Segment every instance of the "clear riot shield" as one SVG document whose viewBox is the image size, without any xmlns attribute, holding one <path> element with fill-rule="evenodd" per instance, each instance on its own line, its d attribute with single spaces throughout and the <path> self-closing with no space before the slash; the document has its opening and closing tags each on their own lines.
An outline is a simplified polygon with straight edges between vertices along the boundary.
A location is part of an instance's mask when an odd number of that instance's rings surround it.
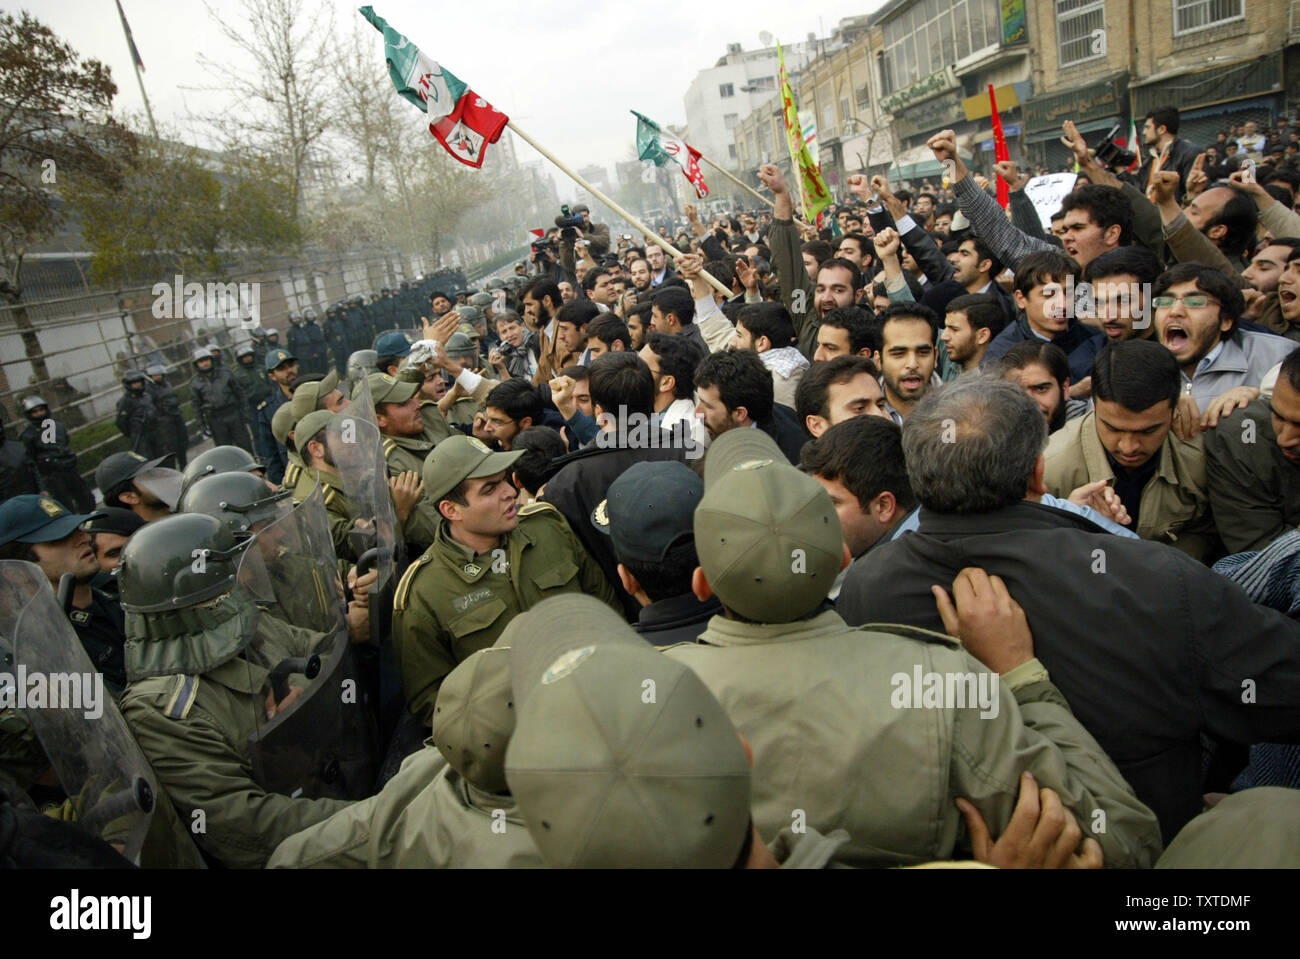
<svg viewBox="0 0 1300 959">
<path fill-rule="evenodd" d="M 249 740 L 253 777 L 266 791 L 311 798 L 359 799 L 370 795 L 379 762 L 377 737 L 366 685 L 357 671 L 346 624 L 343 585 L 339 579 L 320 484 L 306 499 L 257 531 L 240 560 L 236 587 L 258 606 L 257 624 L 240 658 L 248 673 L 247 688 L 253 692 L 254 731 Z"/>
<path fill-rule="evenodd" d="M 368 595 L 371 656 L 363 662 L 367 684 L 378 710 L 383 740 L 387 742 L 405 710 L 391 637 L 394 599 L 397 582 L 405 568 L 404 535 L 399 525 L 388 485 L 388 471 L 382 447 L 383 438 L 375 421 L 372 397 L 366 379 L 360 380 L 351 404 L 333 417 L 326 432 L 328 448 L 348 498 L 354 521 L 352 530 L 348 533 L 359 576 L 374 568 L 378 576 Z"/>
<path fill-rule="evenodd" d="M 91 662 L 40 568 L 27 562 L 5 561 L 0 562 L 0 634 L 11 642 L 13 664 L 0 679 L 8 688 L 0 690 L 0 700 L 12 699 L 31 724 L 68 797 L 70 812 L 83 828 L 117 848 L 127 860 L 145 867 L 203 867 L 202 857 L 177 816 L 99 674 Z"/>
<path fill-rule="evenodd" d="M 403 534 L 398 524 L 388 484 L 388 472 L 382 446 L 383 439 L 375 420 L 373 403 L 367 382 L 362 379 L 351 404 L 333 417 L 326 432 L 328 449 L 337 469 L 354 517 L 353 529 L 348 534 L 360 575 L 374 568 L 379 575 L 370 593 L 372 643 L 379 646 L 391 633 L 392 599 L 397 577 L 404 568 Z"/>
</svg>

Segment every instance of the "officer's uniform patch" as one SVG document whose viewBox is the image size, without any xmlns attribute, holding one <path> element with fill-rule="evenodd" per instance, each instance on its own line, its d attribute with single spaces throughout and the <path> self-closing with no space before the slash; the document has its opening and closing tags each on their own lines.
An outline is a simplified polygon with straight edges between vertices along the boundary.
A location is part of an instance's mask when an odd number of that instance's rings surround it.
<svg viewBox="0 0 1300 959">
<path fill-rule="evenodd" d="M 170 719 L 177 720 L 186 718 L 196 699 L 200 681 L 198 675 L 190 675 L 178 674 L 164 710 L 164 714 Z"/>
</svg>

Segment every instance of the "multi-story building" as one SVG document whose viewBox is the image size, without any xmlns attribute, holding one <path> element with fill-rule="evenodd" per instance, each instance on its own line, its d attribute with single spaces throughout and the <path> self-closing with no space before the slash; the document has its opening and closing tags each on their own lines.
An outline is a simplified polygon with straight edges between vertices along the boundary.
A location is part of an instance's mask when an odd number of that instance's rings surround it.
<svg viewBox="0 0 1300 959">
<path fill-rule="evenodd" d="M 691 145 L 715 162 L 734 170 L 739 164 L 735 131 L 745 117 L 775 97 L 777 92 L 778 52 L 774 44 L 746 52 L 740 43 L 729 43 L 726 52 L 713 67 L 700 71 L 691 82 L 684 99 Z M 788 71 L 795 74 L 829 45 L 810 34 L 807 41 L 783 45 L 784 60 Z"/>
<path fill-rule="evenodd" d="M 946 128 L 957 132 L 959 152 L 978 168 L 991 168 L 994 145 L 988 89 L 992 85 L 1011 155 L 1017 154 L 1022 128 L 1020 104 L 1031 96 L 1028 16 L 1044 2 L 1027 4 L 1020 0 L 893 0 L 872 16 L 871 24 L 881 32 L 876 60 L 881 88 L 881 108 L 893 116 L 893 129 L 898 148 L 890 173 L 891 178 L 908 181 L 938 176 L 942 169 L 924 143 L 935 133 Z"/>
<path fill-rule="evenodd" d="M 799 112 L 816 135 L 813 151 L 829 186 L 839 193 L 848 174 L 861 170 L 886 168 L 893 153 L 888 126 L 889 117 L 877 111 L 878 85 L 873 66 L 872 33 L 868 16 L 845 18 L 834 30 L 822 52 L 797 73 L 791 69 L 791 82 Z M 757 166 L 773 162 L 789 173 L 789 157 L 780 98 L 774 96 L 740 121 L 735 130 L 734 147 L 743 180 L 755 183 Z"/>
<path fill-rule="evenodd" d="M 892 179 L 907 181 L 936 176 L 942 171 L 924 144 L 932 134 L 947 127 L 957 130 L 962 156 L 983 158 L 977 166 L 992 167 L 992 139 L 988 87 L 993 84 L 1006 135 L 1015 152 L 1021 132 L 1020 104 L 1031 95 L 1025 4 L 996 0 L 894 0 L 873 14 L 844 21 L 838 31 L 843 43 L 810 62 L 794 85 L 800 110 L 814 112 L 818 131 L 818 157 L 825 180 L 834 193 L 843 194 L 845 178 L 853 172 L 888 172 Z M 739 124 L 736 147 L 744 167 L 788 158 L 779 103 L 767 104 Z"/>
<path fill-rule="evenodd" d="M 1038 159 L 1054 167 L 1069 159 L 1059 141 L 1063 121 L 1071 118 L 1094 146 L 1114 127 L 1126 145 L 1131 121 L 1135 118 L 1139 136 L 1145 113 L 1162 106 L 1176 106 L 1180 112 L 1179 136 L 1198 144 L 1212 143 L 1218 131 L 1253 119 L 1262 129 L 1281 116 L 1291 116 L 1300 104 L 1300 0 L 1041 0 L 1030 23 L 1036 96 L 1025 105 L 1027 140 Z"/>
</svg>

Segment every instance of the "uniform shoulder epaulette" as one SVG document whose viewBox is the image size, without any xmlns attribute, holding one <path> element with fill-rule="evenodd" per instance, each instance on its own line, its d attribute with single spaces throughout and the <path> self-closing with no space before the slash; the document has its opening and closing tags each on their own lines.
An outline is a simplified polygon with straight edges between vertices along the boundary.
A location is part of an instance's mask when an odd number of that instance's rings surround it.
<svg viewBox="0 0 1300 959">
<path fill-rule="evenodd" d="M 406 607 L 410 589 L 414 577 L 420 568 L 429 560 L 430 554 L 427 552 L 410 565 L 400 580 L 395 591 L 394 600 L 394 610 L 404 610 Z"/>
<path fill-rule="evenodd" d="M 324 502 L 327 506 L 335 504 L 343 495 L 336 486 L 325 486 L 325 490 L 323 498 Z"/>
<path fill-rule="evenodd" d="M 256 408 L 259 412 L 266 407 L 269 402 L 269 398 L 260 402 Z"/>
<path fill-rule="evenodd" d="M 179 720 L 187 718 L 197 696 L 200 680 L 198 675 L 177 674 L 172 681 L 163 709 L 164 714 L 170 719 Z"/>
<path fill-rule="evenodd" d="M 684 647 L 697 647 L 701 645 L 699 642 L 682 641 L 662 646 L 657 645 L 653 648 L 662 653 L 675 648 Z"/>
<path fill-rule="evenodd" d="M 545 513 L 550 513 L 563 518 L 563 514 L 552 503 L 541 501 L 534 501 L 534 502 L 518 510 L 518 515 L 521 519 L 530 516 Z"/>
<path fill-rule="evenodd" d="M 857 630 L 888 633 L 933 644 L 944 645 L 958 649 L 963 648 L 960 640 L 946 634 L 922 628 L 894 623 L 866 623 L 853 628 Z"/>
<path fill-rule="evenodd" d="M 392 453 L 397 448 L 397 444 L 395 440 L 390 437 L 384 439 L 382 443 L 383 452 L 386 457 Z"/>
</svg>

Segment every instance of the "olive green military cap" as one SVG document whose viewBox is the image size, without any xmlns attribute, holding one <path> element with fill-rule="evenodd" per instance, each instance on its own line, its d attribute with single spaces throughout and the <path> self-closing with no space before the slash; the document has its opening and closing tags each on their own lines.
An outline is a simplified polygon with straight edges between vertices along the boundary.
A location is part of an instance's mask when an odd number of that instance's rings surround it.
<svg viewBox="0 0 1300 959">
<path fill-rule="evenodd" d="M 468 781 L 489 792 L 502 793 L 508 789 L 505 777 L 505 752 L 515 726 L 515 714 L 511 684 L 509 647 L 496 646 L 476 651 L 459 664 L 444 680 L 439 690 L 432 719 L 432 741 L 451 766 Z"/>
<path fill-rule="evenodd" d="M 296 420 L 291 403 L 286 402 L 281 405 L 272 416 L 271 428 L 274 438 L 282 445 L 287 445 L 290 433 L 294 431 Z"/>
<path fill-rule="evenodd" d="M 323 379 L 302 384 L 295 389 L 292 396 L 291 403 L 295 420 L 300 420 L 309 413 L 320 408 L 320 402 L 333 391 L 339 387 L 339 377 L 337 371 L 331 370 Z"/>
<path fill-rule="evenodd" d="M 465 480 L 492 476 L 507 470 L 523 455 L 524 451 L 493 452 L 479 439 L 457 433 L 438 443 L 426 459 L 422 470 L 426 497 L 436 508 L 443 498 Z"/>
<path fill-rule="evenodd" d="M 761 623 L 791 622 L 815 610 L 825 600 L 843 564 L 842 528 L 829 495 L 816 480 L 792 467 L 771 438 L 758 429 L 732 429 L 717 438 L 708 451 L 704 470 L 705 492 L 694 514 L 695 541 L 700 564 L 714 592 L 725 606 L 749 620 Z"/>
<path fill-rule="evenodd" d="M 751 769 L 736 729 L 701 679 L 686 665 L 655 650 L 617 614 L 590 595 L 572 594 L 548 599 L 512 620 L 498 642 L 511 645 L 511 677 L 518 716 L 506 757 L 506 778 L 530 833 L 548 866 L 573 868 L 729 868 L 736 862 L 750 831 Z"/>
<path fill-rule="evenodd" d="M 373 373 L 368 375 L 367 380 L 373 403 L 376 408 L 382 403 L 405 403 L 420 390 L 420 384 L 404 379 L 391 376 L 385 373 Z"/>
<path fill-rule="evenodd" d="M 326 410 L 315 410 L 302 417 L 294 427 L 295 445 L 301 453 L 305 454 L 302 448 L 313 437 L 323 429 L 328 426 L 335 415 Z"/>
</svg>

